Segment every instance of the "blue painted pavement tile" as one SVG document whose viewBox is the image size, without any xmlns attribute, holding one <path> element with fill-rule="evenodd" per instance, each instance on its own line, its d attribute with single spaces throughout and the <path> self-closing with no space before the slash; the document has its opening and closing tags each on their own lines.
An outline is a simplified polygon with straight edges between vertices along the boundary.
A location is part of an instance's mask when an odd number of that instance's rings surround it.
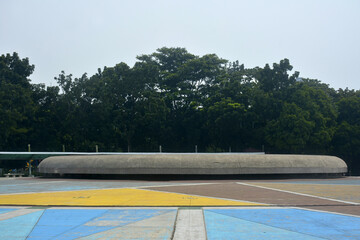
<svg viewBox="0 0 360 240">
<path fill-rule="evenodd" d="M 50 209 L 45 212 L 37 225 L 31 233 L 28 239 L 57 239 L 68 240 L 86 236 L 105 231 L 114 228 L 155 216 L 171 211 L 176 211 L 174 210 L 132 209 L 133 210 L 102 210 L 92 209 L 88 210 L 84 209 Z"/>
<path fill-rule="evenodd" d="M 59 191 L 69 191 L 84 190 L 88 190 L 99 189 L 98 187 L 84 186 L 69 186 L 65 187 L 64 185 L 64 187 L 60 186 L 62 187 L 57 187 L 52 189 L 52 190 Z"/>
<path fill-rule="evenodd" d="M 169 210 L 140 209 L 121 210 L 115 209 L 117 210 L 109 210 L 105 213 L 80 226 L 79 226 L 68 231 L 61 235 L 57 236 L 57 239 L 66 240 L 74 239 L 94 234 L 100 232 L 106 231 L 114 228 L 122 226 L 139 221 L 159 215 L 169 212 Z"/>
<path fill-rule="evenodd" d="M 360 217 L 344 216 L 344 215 L 297 209 L 213 209 L 211 210 L 205 210 L 229 216 L 253 222 L 287 230 L 301 233 L 333 240 L 348 239 L 360 239 Z"/>
<path fill-rule="evenodd" d="M 57 236 L 62 234 L 95 218 L 101 215 L 107 211 L 106 209 L 93 209 L 89 210 L 85 209 L 47 209 L 29 236 L 30 239 L 52 239 Z"/>
<path fill-rule="evenodd" d="M 5 193 L 17 193 L 22 192 L 20 193 L 33 192 L 42 192 L 47 191 L 45 192 L 52 191 L 65 191 L 84 190 L 95 189 L 99 189 L 99 187 L 87 186 L 68 186 L 56 185 L 56 181 L 53 185 L 48 184 L 44 184 L 40 186 L 34 185 L 35 186 L 28 185 L 24 186 L 20 185 L 12 185 L 0 186 L 0 192 Z"/>
<path fill-rule="evenodd" d="M 118 188 L 129 187 L 146 186 L 161 185 L 165 183 L 161 182 L 156 182 L 158 183 L 150 182 L 146 182 L 118 181 L 102 182 L 90 181 L 68 180 L 64 181 L 40 181 L 36 179 L 34 180 L 28 180 L 24 181 L 20 180 L 10 182 L 0 181 L 0 192 L 4 194 L 16 193 L 37 192 L 62 191 L 84 190 L 95 189 L 103 189 Z M 175 185 L 179 183 L 173 183 L 165 182 L 169 185 Z"/>
<path fill-rule="evenodd" d="M 108 212 L 86 224 L 86 225 L 91 226 L 98 226 L 105 225 L 116 226 L 120 226 L 124 225 L 152 217 L 164 214 L 174 210 L 152 209 L 132 209 L 120 210 L 116 209 L 114 210 L 109 210 Z"/>
<path fill-rule="evenodd" d="M 31 231 L 38 220 L 41 216 L 43 214 L 44 210 L 39 210 L 39 211 L 16 217 L 0 221 L 0 239 L 10 239 L 8 240 L 17 239 L 26 239 L 26 238 Z"/>
<path fill-rule="evenodd" d="M 18 209 L 12 209 L 0 208 L 0 214 L 1 214 L 12 211 L 16 210 Z"/>
<path fill-rule="evenodd" d="M 156 240 L 166 240 L 171 239 L 173 229 L 173 225 L 171 228 L 157 227 L 156 226 L 150 227 L 140 227 L 136 229 L 132 228 L 130 229 L 126 226 L 122 226 L 124 227 L 119 227 L 112 230 L 103 232 L 94 235 L 86 236 L 80 240 L 102 240 L 106 239 L 113 240 L 129 240 L 127 239 L 136 240 L 149 240 L 147 239 Z"/>
<path fill-rule="evenodd" d="M 87 236 L 80 239 L 85 240 L 115 239 L 117 240 L 126 239 L 151 239 L 155 240 L 157 239 L 161 240 L 170 239 L 173 231 L 176 217 L 176 210 L 171 210 L 166 213 L 148 218 L 138 221 L 127 224 L 126 225 L 110 229 L 110 230 Z"/>
<path fill-rule="evenodd" d="M 241 240 L 242 239 L 246 240 L 250 239 L 255 240 L 274 239 L 279 240 L 323 240 L 323 238 L 319 238 L 312 236 L 286 230 L 279 228 L 269 226 L 228 216 L 221 214 L 216 213 L 209 211 L 204 211 L 205 219 L 206 224 L 207 236 L 209 240 L 215 239 L 218 240 L 222 239 L 226 240 L 237 239 Z"/>
</svg>

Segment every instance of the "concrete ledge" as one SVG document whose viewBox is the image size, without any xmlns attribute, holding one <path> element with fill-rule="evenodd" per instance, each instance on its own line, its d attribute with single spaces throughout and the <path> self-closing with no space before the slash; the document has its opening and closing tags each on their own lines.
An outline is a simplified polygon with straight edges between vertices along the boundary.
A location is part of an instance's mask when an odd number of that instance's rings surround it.
<svg viewBox="0 0 360 240">
<path fill-rule="evenodd" d="M 8 178 L 11 177 L 22 177 L 25 175 L 22 173 L 8 173 L 3 175 Z"/>
<path fill-rule="evenodd" d="M 203 175 L 270 174 L 339 174 L 347 172 L 347 165 L 342 159 L 331 156 L 307 155 L 239 154 L 239 153 L 187 154 L 180 153 L 176 154 L 161 153 L 157 154 L 145 153 L 139 154 L 135 153 L 133 154 L 107 155 L 63 156 L 50 157 L 43 160 L 39 165 L 39 172 L 45 174 L 157 174 L 162 175 L 166 174 L 183 175 Z"/>
</svg>

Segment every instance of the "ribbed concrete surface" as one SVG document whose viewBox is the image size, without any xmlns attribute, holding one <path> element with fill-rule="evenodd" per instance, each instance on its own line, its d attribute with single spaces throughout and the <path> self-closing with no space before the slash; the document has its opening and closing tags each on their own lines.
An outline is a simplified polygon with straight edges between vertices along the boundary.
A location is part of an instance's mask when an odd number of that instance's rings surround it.
<svg viewBox="0 0 360 240">
<path fill-rule="evenodd" d="M 258 174 L 314 174 L 318 173 L 325 174 L 337 174 L 347 172 L 347 166 L 345 162 L 339 158 L 331 156 L 299 155 L 282 155 L 248 154 L 227 153 L 217 154 L 177 154 L 160 153 L 158 154 L 132 154 L 104 155 L 78 156 L 59 156 L 46 158 L 39 164 L 39 172 L 47 174 L 186 174 Z"/>
<path fill-rule="evenodd" d="M 176 226 L 174 234 L 173 240 L 182 240 L 187 239 L 192 240 L 206 240 L 206 233 L 203 213 L 202 209 L 198 208 L 200 209 L 180 209 L 179 208 L 176 222 Z"/>
</svg>

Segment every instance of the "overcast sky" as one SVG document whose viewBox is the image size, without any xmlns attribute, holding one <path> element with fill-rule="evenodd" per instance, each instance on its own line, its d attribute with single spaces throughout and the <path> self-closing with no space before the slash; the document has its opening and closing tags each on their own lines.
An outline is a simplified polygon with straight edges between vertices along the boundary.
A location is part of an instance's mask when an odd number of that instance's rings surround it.
<svg viewBox="0 0 360 240">
<path fill-rule="evenodd" d="M 77 78 L 86 72 L 90 76 L 105 66 L 111 67 L 123 61 L 132 67 L 136 60 L 137 55 L 154 53 L 159 47 L 184 47 L 190 52 L 199 56 L 210 53 L 216 53 L 219 57 L 232 61 L 238 60 L 247 67 L 263 66 L 267 63 L 271 64 L 285 58 L 289 59 L 295 70 L 300 72 L 300 77 L 317 79 L 336 89 L 341 88 L 360 89 L 360 0 L 303 0 L 299 1 L 279 0 L 216 0 L 90 0 L 0 0 L 0 54 L 16 52 L 23 58 L 28 57 L 35 66 L 35 71 L 31 77 L 33 83 L 44 83 L 48 85 L 56 85 L 54 78 L 63 70 Z"/>
</svg>

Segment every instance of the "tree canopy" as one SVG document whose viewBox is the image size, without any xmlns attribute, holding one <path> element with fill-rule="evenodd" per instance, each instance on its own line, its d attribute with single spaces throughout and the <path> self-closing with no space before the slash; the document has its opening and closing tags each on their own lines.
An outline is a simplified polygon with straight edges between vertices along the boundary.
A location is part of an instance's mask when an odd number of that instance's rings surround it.
<svg viewBox="0 0 360 240">
<path fill-rule="evenodd" d="M 27 144 L 31 144 L 33 151 L 61 151 L 64 146 L 67 151 L 94 151 L 96 145 L 103 151 L 134 151 L 149 152 L 158 151 L 161 144 L 163 152 L 194 152 L 196 145 L 199 152 L 250 151 L 264 151 L 269 153 L 327 154 L 339 156 L 346 160 L 353 173 L 360 173 L 360 91 L 345 89 L 336 90 L 315 79 L 299 79 L 299 72 L 293 71 L 293 67 L 287 58 L 271 65 L 267 64 L 263 67 L 247 68 L 238 62 L 230 62 L 213 54 L 199 56 L 189 53 L 185 48 L 170 48 L 164 47 L 151 54 L 138 56 L 133 68 L 122 62 L 112 67 L 105 67 L 92 76 L 84 74 L 78 78 L 64 72 L 59 73 L 55 79 L 59 85 L 51 87 L 40 84 L 32 84 L 29 78 L 34 69 L 27 58 L 21 59 L 17 53 L 0 55 L 0 151 L 17 151 L 26 150 Z"/>
</svg>

